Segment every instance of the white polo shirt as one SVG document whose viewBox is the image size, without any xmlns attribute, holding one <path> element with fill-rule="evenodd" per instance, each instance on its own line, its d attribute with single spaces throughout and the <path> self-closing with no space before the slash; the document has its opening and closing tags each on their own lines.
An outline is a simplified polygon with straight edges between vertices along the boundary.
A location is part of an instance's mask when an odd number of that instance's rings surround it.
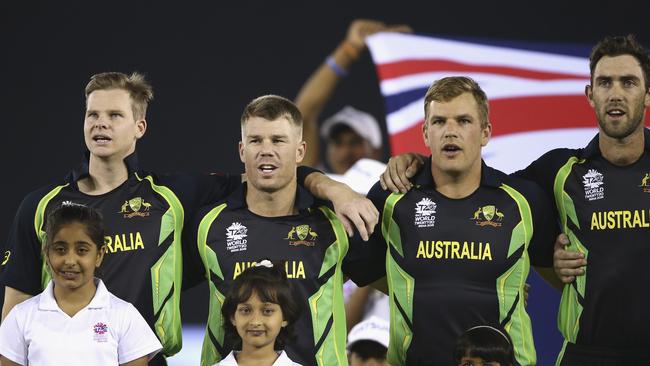
<svg viewBox="0 0 650 366">
<path fill-rule="evenodd" d="M 288 356 L 285 351 L 281 351 L 278 356 L 278 357 L 272 365 L 273 366 L 301 366 L 301 365 L 292 361 Z M 213 366 L 239 366 L 236 360 L 234 351 L 231 351 L 228 356 Z"/>
<path fill-rule="evenodd" d="M 21 365 L 67 365 L 72 366 L 105 365 L 115 366 L 146 356 L 150 359 L 162 348 L 160 343 L 141 315 L 131 304 L 120 299 L 109 292 L 101 280 L 95 279 L 97 290 L 91 302 L 72 317 L 69 316 L 60 309 L 53 295 L 53 285 L 52 280 L 42 293 L 15 306 L 0 327 L 0 354 L 8 359 Z"/>
</svg>

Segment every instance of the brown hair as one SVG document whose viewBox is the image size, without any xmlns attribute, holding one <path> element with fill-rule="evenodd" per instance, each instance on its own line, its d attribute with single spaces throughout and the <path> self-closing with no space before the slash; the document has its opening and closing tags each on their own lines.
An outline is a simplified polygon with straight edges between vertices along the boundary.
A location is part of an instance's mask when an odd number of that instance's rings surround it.
<svg viewBox="0 0 650 366">
<path fill-rule="evenodd" d="M 275 95 L 265 95 L 254 99 L 246 106 L 241 117 L 241 127 L 244 128 L 247 120 L 253 117 L 259 117 L 271 121 L 284 117 L 296 127 L 302 129 L 303 121 L 302 114 L 293 102 L 283 97 Z"/>
<path fill-rule="evenodd" d="M 447 102 L 467 92 L 473 95 L 478 105 L 479 113 L 481 120 L 481 127 L 484 128 L 487 126 L 489 119 L 489 108 L 486 94 L 474 80 L 468 77 L 455 76 L 453 77 L 446 77 L 435 81 L 429 88 L 425 96 L 424 106 L 425 120 L 425 125 L 428 118 L 428 106 L 432 101 Z"/>
<path fill-rule="evenodd" d="M 281 329 L 276 340 L 276 349 L 282 349 L 287 343 L 295 338 L 294 327 L 302 312 L 301 301 L 298 297 L 296 290 L 289 281 L 285 269 L 285 262 L 272 262 L 272 267 L 257 265 L 248 268 L 233 281 L 222 306 L 222 317 L 226 335 L 239 347 L 241 346 L 241 339 L 238 334 L 235 326 L 231 321 L 236 311 L 238 304 L 246 302 L 255 292 L 261 301 L 273 303 L 279 305 L 287 325 Z"/>
<path fill-rule="evenodd" d="M 624 55 L 630 55 L 637 59 L 641 67 L 643 73 L 646 90 L 650 88 L 649 78 L 650 74 L 650 55 L 636 39 L 632 33 L 625 36 L 610 36 L 606 37 L 596 44 L 592 50 L 590 57 L 590 68 L 591 80 L 592 84 L 595 68 L 600 59 L 605 56 L 612 57 Z"/>
<path fill-rule="evenodd" d="M 153 100 L 153 91 L 152 87 L 145 79 L 144 75 L 134 71 L 130 76 L 119 72 L 106 72 L 93 75 L 86 86 L 85 91 L 86 100 L 92 92 L 99 90 L 106 90 L 119 89 L 127 91 L 130 95 L 132 107 L 133 116 L 136 120 L 145 119 L 146 111 L 149 101 Z"/>
</svg>

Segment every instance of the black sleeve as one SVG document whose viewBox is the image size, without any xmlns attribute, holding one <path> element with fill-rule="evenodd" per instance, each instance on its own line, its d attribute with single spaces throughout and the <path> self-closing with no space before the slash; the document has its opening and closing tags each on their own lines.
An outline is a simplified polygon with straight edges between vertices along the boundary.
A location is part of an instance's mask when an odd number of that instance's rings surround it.
<svg viewBox="0 0 650 366">
<path fill-rule="evenodd" d="M 206 210 L 200 209 L 195 215 L 188 220 L 183 231 L 183 284 L 182 289 L 185 290 L 189 289 L 201 283 L 205 278 L 205 273 L 206 269 L 200 256 L 198 245 L 198 228 Z"/>
<path fill-rule="evenodd" d="M 319 173 L 323 174 L 323 172 L 317 169 L 307 166 L 301 166 L 303 165 L 297 167 L 297 183 L 302 186 L 304 187 L 304 183 L 307 176 L 313 173 Z"/>
<path fill-rule="evenodd" d="M 357 233 L 350 241 L 350 247 L 347 255 L 344 261 L 343 268 L 345 274 L 358 286 L 365 286 L 375 281 L 380 279 L 386 275 L 386 243 L 382 234 L 383 208 L 386 199 L 390 193 L 383 191 L 377 182 L 369 192 L 367 197 L 371 200 L 380 213 L 379 222 L 373 233 L 367 242 L 363 241 Z"/>
<path fill-rule="evenodd" d="M 546 153 L 532 163 L 528 167 L 510 174 L 513 176 L 534 182 L 538 184 L 550 200 L 554 203 L 554 181 L 559 169 L 572 157 L 576 155 L 576 150 L 568 149 L 556 149 Z"/>
<path fill-rule="evenodd" d="M 41 196 L 36 193 L 32 193 L 25 198 L 19 207 L 10 230 L 7 242 L 5 244 L 5 252 L 2 258 L 3 269 L 0 272 L 0 284 L 17 290 L 33 296 L 41 292 L 42 288 L 41 282 L 43 263 L 41 248 L 41 242 L 37 234 L 35 224 L 35 219 L 36 209 Z"/>
<path fill-rule="evenodd" d="M 552 204 L 544 193 L 535 185 L 535 191 L 531 196 L 529 200 L 533 222 L 533 235 L 528 248 L 531 264 L 540 267 L 553 267 L 553 253 L 555 240 L 560 231 L 556 213 Z"/>
</svg>

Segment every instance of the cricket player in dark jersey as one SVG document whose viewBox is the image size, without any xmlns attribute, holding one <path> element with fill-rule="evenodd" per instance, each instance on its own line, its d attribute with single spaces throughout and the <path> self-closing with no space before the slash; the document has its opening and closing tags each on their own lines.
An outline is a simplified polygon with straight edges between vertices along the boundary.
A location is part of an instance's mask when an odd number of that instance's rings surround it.
<svg viewBox="0 0 650 366">
<path fill-rule="evenodd" d="M 348 240 L 343 227 L 330 208 L 318 202 L 308 193 L 296 185 L 296 167 L 304 156 L 306 146 L 302 138 L 302 117 L 296 106 L 285 98 L 269 95 L 254 99 L 245 109 L 241 119 L 242 137 L 239 147 L 241 160 L 245 165 L 247 184 L 224 201 L 202 209 L 190 234 L 196 245 L 197 259 L 202 276 L 209 280 L 210 296 L 209 318 L 204 340 L 201 365 L 212 365 L 231 351 L 231 342 L 225 339 L 222 322 L 221 307 L 231 282 L 247 268 L 261 258 L 285 261 L 287 274 L 303 301 L 303 312 L 295 327 L 297 334 L 296 340 L 283 346 L 291 359 L 303 365 L 347 365 L 346 350 L 346 327 L 342 292 L 343 274 L 343 260 L 348 250 Z"/>
<path fill-rule="evenodd" d="M 413 181 L 415 188 L 407 193 L 393 193 L 382 190 L 378 182 L 368 195 L 380 212 L 381 233 L 384 245 L 372 245 L 385 253 L 368 255 L 377 263 L 368 266 L 366 283 L 387 275 L 391 305 L 391 335 L 387 361 L 392 365 L 452 365 L 455 340 L 471 326 L 496 324 L 506 329 L 512 338 L 517 362 L 521 365 L 536 365 L 536 357 L 530 321 L 524 306 L 524 285 L 531 265 L 551 268 L 553 244 L 557 231 L 552 209 L 539 187 L 534 183 L 511 177 L 485 165 L 481 158 L 481 149 L 490 139 L 491 126 L 488 120 L 487 96 L 472 79 L 461 77 L 450 77 L 436 81 L 425 95 L 425 117 L 423 137 L 432 154 Z M 544 271 L 545 277 L 554 276 L 549 268 Z"/>
<path fill-rule="evenodd" d="M 569 238 L 569 252 L 556 252 L 558 272 L 569 284 L 564 287 L 559 313 L 559 328 L 565 339 L 564 347 L 558 358 L 558 365 L 630 365 L 650 364 L 650 294 L 644 290 L 650 281 L 650 274 L 643 264 L 650 260 L 650 133 L 643 125 L 645 110 L 650 104 L 650 56 L 632 36 L 622 37 L 607 37 L 595 46 L 590 57 L 591 84 L 586 87 L 586 95 L 597 116 L 599 127 L 599 134 L 583 149 L 557 149 L 547 153 L 517 174 L 540 183 L 554 202 L 559 215 L 563 233 Z M 584 264 L 588 258 L 589 266 L 575 270 L 574 266 Z"/>
<path fill-rule="evenodd" d="M 157 334 L 163 346 L 164 355 L 174 355 L 181 347 L 181 328 L 179 307 L 182 284 L 182 256 L 181 235 L 184 224 L 200 206 L 223 198 L 240 184 L 241 178 L 215 175 L 181 175 L 159 176 L 138 169 L 135 148 L 137 140 L 143 136 L 147 127 L 145 118 L 146 108 L 153 95 L 151 87 L 140 74 L 103 73 L 93 76 L 86 88 L 87 103 L 84 127 L 85 142 L 88 149 L 87 159 L 80 168 L 72 172 L 63 180 L 29 194 L 19 208 L 7 242 L 8 252 L 1 280 L 6 290 L 3 318 L 15 304 L 40 292 L 49 277 L 41 255 L 41 248 L 44 241 L 44 219 L 49 211 L 66 201 L 84 204 L 101 209 L 108 228 L 106 240 L 108 252 L 105 258 L 102 277 L 110 290 L 119 297 L 134 304 Z M 326 178 L 312 178 L 319 187 L 316 191 L 326 195 Z M 158 356 L 150 364 L 165 364 L 164 357 Z M 361 218 L 355 215 L 351 220 L 356 223 Z"/>
<path fill-rule="evenodd" d="M 649 199 L 650 189 L 649 132 L 643 125 L 646 109 L 650 104 L 650 55 L 631 35 L 624 37 L 606 37 L 594 47 L 590 56 L 591 83 L 585 89 L 589 103 L 595 111 L 599 126 L 599 134 L 583 149 L 556 149 L 544 155 L 525 169 L 514 174 L 538 182 L 558 213 L 563 232 L 556 243 L 554 266 L 562 281 L 570 284 L 564 287 L 557 324 L 566 340 L 557 361 L 557 365 L 595 365 L 612 366 L 636 364 L 650 364 L 650 316 L 646 309 L 650 296 L 643 290 L 650 281 L 650 275 L 642 265 L 650 256 L 647 231 L 650 226 Z M 382 179 L 383 185 L 392 190 L 403 191 L 409 189 L 408 176 L 417 169 L 419 157 L 412 154 L 406 154 L 394 160 Z M 561 249 L 569 243 L 568 251 Z"/>
</svg>

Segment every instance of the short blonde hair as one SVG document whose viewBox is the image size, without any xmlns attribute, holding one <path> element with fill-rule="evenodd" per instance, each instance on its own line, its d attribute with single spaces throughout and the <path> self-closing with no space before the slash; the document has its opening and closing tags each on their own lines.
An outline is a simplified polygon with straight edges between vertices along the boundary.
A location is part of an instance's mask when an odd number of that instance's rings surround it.
<svg viewBox="0 0 650 366">
<path fill-rule="evenodd" d="M 284 117 L 293 125 L 301 130 L 302 132 L 303 120 L 302 114 L 294 103 L 286 98 L 275 95 L 265 95 L 254 99 L 246 106 L 241 117 L 241 128 L 243 129 L 248 119 L 255 117 L 259 117 L 271 121 Z"/>
<path fill-rule="evenodd" d="M 91 93 L 98 90 L 105 90 L 120 89 L 128 92 L 132 102 L 132 110 L 134 118 L 137 120 L 145 118 L 148 104 L 153 98 L 153 91 L 152 87 L 145 79 L 144 75 L 134 71 L 130 76 L 119 72 L 106 72 L 93 75 L 85 88 L 85 94 L 86 100 Z"/>
<path fill-rule="evenodd" d="M 458 76 L 446 77 L 435 81 L 429 88 L 425 96 L 424 106 L 425 120 L 425 124 L 428 120 L 428 106 L 432 101 L 447 102 L 459 96 L 464 93 L 471 93 L 474 97 L 477 103 L 481 120 L 481 127 L 486 128 L 489 121 L 489 109 L 487 97 L 485 93 L 480 87 L 476 81 L 468 77 Z"/>
</svg>

